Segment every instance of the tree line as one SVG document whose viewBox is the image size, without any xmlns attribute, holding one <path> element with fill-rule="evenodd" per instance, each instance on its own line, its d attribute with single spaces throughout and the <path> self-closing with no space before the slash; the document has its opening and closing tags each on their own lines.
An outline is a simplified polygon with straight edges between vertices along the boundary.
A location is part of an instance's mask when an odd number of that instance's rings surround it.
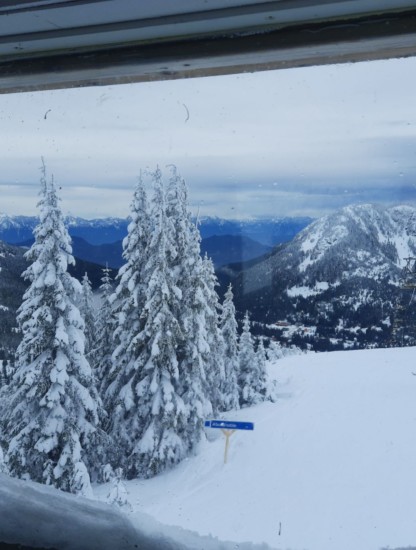
<svg viewBox="0 0 416 550">
<path fill-rule="evenodd" d="M 30 264 L 22 275 L 29 283 L 17 316 L 21 340 L 16 352 L 14 374 L 0 390 L 0 469 L 14 476 L 52 485 L 63 490 L 87 496 L 91 494 L 91 480 L 104 480 L 103 472 L 122 469 L 128 478 L 154 476 L 195 452 L 204 432 L 204 420 L 226 411 L 272 399 L 265 368 L 266 357 L 262 342 L 255 348 L 247 313 L 239 338 L 231 285 L 221 305 L 216 291 L 217 281 L 211 259 L 201 256 L 199 232 L 189 213 L 186 182 L 172 166 L 166 184 L 159 169 L 139 178 L 131 205 L 131 220 L 123 246 L 124 265 L 120 269 L 114 285 L 107 268 L 103 270 L 100 307 L 97 313 L 87 274 L 81 284 L 68 273 L 68 266 L 74 263 L 71 246 L 53 179 L 48 179 L 43 165 L 39 204 L 39 223 L 34 231 L 35 242 L 25 255 Z"/>
</svg>

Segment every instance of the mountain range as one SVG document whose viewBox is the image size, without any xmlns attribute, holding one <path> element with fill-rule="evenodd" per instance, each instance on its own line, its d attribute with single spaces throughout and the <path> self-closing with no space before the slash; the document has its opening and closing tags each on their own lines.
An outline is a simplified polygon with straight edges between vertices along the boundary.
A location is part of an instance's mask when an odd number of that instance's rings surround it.
<svg viewBox="0 0 416 550">
<path fill-rule="evenodd" d="M 289 217 L 268 219 L 244 220 L 226 220 L 216 217 L 204 217 L 193 220 L 198 224 L 202 239 L 214 236 L 222 236 L 227 235 L 244 236 L 267 246 L 272 246 L 292 239 L 298 232 L 311 223 L 314 219 L 307 217 Z M 65 216 L 65 222 L 71 237 L 75 236 L 82 238 L 91 244 L 96 245 L 115 242 L 124 239 L 130 219 L 114 218 L 93 219 L 89 220 L 79 217 Z M 33 237 L 33 230 L 39 220 L 34 216 L 11 216 L 4 214 L 0 214 L 0 240 L 13 244 L 24 242 Z"/>
<path fill-rule="evenodd" d="M 281 218 L 249 221 L 225 220 L 218 218 L 203 218 L 197 222 L 202 237 L 201 252 L 211 257 L 216 267 L 235 262 L 246 261 L 264 254 L 271 250 L 272 246 L 291 239 L 301 229 L 311 222 L 311 218 Z M 92 220 L 87 220 L 80 218 L 66 217 L 65 221 L 72 239 L 74 253 L 78 258 L 105 266 L 107 263 L 110 267 L 118 268 L 123 264 L 122 251 L 122 239 L 126 236 L 129 220 L 117 218 L 111 218 Z M 20 246 L 30 246 L 33 241 L 33 230 L 37 223 L 37 217 L 13 216 L 0 215 L 0 239 L 10 244 L 16 244 Z"/>
<path fill-rule="evenodd" d="M 79 237 L 94 245 L 99 245 L 122 240 L 127 233 L 128 219 L 114 218 L 95 219 L 89 220 L 77 217 L 69 216 L 65 216 L 65 222 L 71 237 Z M 33 231 L 38 222 L 38 218 L 34 216 L 11 216 L 4 214 L 0 214 L 0 240 L 12 244 L 24 243 L 33 239 Z"/>
</svg>

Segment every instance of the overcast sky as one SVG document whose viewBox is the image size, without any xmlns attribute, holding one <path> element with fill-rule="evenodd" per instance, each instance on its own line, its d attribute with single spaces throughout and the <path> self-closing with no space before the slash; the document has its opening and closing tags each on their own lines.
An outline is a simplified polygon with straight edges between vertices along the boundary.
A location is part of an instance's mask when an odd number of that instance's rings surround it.
<svg viewBox="0 0 416 550">
<path fill-rule="evenodd" d="M 416 58 L 365 63 L 294 69 L 233 76 L 18 94 L 0 95 L 0 145 L 2 153 L 0 172 L 0 212 L 11 214 L 35 214 L 42 155 L 61 190 L 63 212 L 85 217 L 126 216 L 139 170 L 175 163 L 188 183 L 191 206 L 203 215 L 216 215 L 227 218 L 296 215 L 319 216 L 343 205 L 360 202 L 416 204 Z"/>
</svg>

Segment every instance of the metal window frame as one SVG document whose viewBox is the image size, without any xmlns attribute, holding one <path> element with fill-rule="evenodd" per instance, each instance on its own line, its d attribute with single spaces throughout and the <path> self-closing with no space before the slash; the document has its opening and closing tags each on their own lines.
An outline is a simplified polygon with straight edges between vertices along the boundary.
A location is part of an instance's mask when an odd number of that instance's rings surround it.
<svg viewBox="0 0 416 550">
<path fill-rule="evenodd" d="M 125 20 L 75 27 L 45 29 L 41 31 L 18 34 L 0 30 L 0 93 L 187 78 L 307 66 L 392 58 L 416 55 L 416 2 L 384 0 L 389 9 L 380 10 L 381 1 L 362 0 L 369 10 L 355 10 L 357 3 L 352 0 L 285 0 L 270 2 L 255 2 L 247 4 L 247 0 L 245 5 L 202 11 L 163 15 L 158 17 L 129 20 L 127 12 Z M 0 4 L 0 21 L 11 21 L 23 12 L 35 13 L 46 21 L 51 1 L 18 3 L 12 12 L 7 10 L 11 2 Z M 104 2 L 95 0 L 62 0 L 53 7 L 58 14 L 58 7 L 72 10 L 73 15 L 82 14 L 82 4 L 94 5 L 99 9 Z"/>
</svg>

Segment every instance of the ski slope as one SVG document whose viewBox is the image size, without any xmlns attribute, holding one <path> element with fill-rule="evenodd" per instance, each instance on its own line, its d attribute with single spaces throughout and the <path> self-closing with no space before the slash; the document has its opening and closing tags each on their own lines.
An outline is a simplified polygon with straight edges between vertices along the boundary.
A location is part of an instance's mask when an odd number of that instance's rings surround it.
<svg viewBox="0 0 416 550">
<path fill-rule="evenodd" d="M 227 419 L 255 422 L 254 432 L 236 432 L 231 438 L 228 464 L 223 464 L 224 438 L 218 430 L 209 430 L 208 440 L 201 444 L 198 454 L 171 471 L 150 480 L 134 480 L 126 483 L 133 511 L 129 515 L 134 524 L 145 512 L 164 524 L 182 527 L 203 535 L 212 535 L 222 540 L 264 542 L 272 548 L 298 550 L 372 550 L 416 546 L 416 375 L 416 348 L 337 352 L 288 357 L 269 365 L 270 371 L 279 383 L 279 401 L 226 414 Z M 97 498 L 105 499 L 109 487 L 96 487 Z"/>
</svg>

